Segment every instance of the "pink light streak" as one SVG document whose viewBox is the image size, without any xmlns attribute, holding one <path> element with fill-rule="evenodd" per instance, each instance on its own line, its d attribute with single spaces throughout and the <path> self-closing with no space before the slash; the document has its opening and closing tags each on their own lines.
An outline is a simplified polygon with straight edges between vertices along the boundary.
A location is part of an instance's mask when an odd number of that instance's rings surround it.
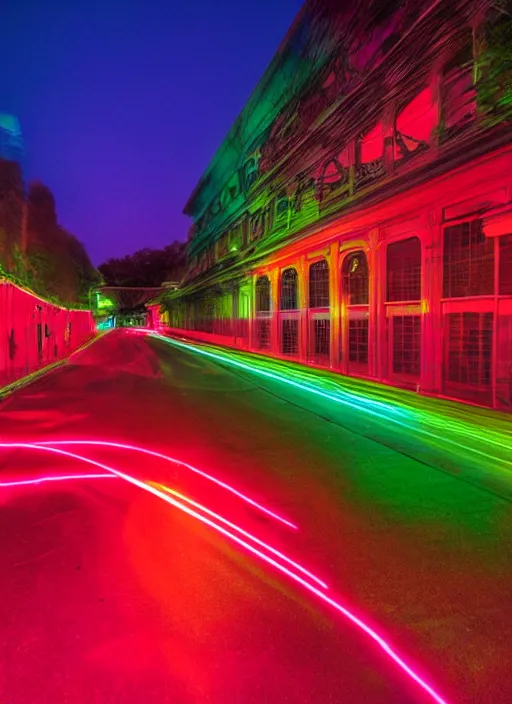
<svg viewBox="0 0 512 704">
<path fill-rule="evenodd" d="M 297 526 L 285 518 L 257 502 L 225 482 L 185 462 L 156 451 L 133 445 L 115 442 L 94 440 L 60 440 L 56 441 L 43 441 L 35 443 L 42 446 L 71 446 L 75 445 L 107 447 L 118 449 L 122 449 L 141 453 L 158 458 L 189 470 L 218 485 L 265 514 L 295 530 L 299 530 Z"/>
<path fill-rule="evenodd" d="M 167 503 L 210 527 L 240 545 L 296 582 L 300 584 L 317 597 L 340 613 L 348 620 L 377 644 L 392 662 L 438 704 L 447 704 L 446 700 L 411 667 L 405 661 L 393 648 L 390 644 L 371 627 L 345 607 L 329 596 L 323 591 L 312 585 L 300 576 L 245 541 L 222 526 L 158 489 L 120 471 L 96 461 L 68 451 L 57 448 L 28 443 L 1 443 L 0 447 L 7 448 L 23 448 L 50 452 L 91 464 L 101 469 L 111 473 L 161 499 Z"/>
<path fill-rule="evenodd" d="M 146 490 L 153 486 L 160 486 L 167 492 L 175 495 L 186 502 L 218 520 L 275 555 L 295 568 L 327 590 L 327 584 L 290 558 L 250 533 L 199 503 L 168 487 L 150 482 L 141 482 L 132 477 L 131 479 L 140 483 L 136 485 Z M 76 459 L 107 471 L 111 474 L 95 476 L 113 478 L 117 476 L 125 479 L 131 475 L 121 475 L 118 470 L 90 458 L 46 445 L 45 444 L 19 443 L 0 443 L 0 449 L 37 449 Z M 36 479 L 27 481 L 27 485 L 41 481 Z M 48 481 L 58 479 L 59 474 L 48 478 Z"/>
<path fill-rule="evenodd" d="M 101 479 L 115 479 L 116 477 L 111 473 L 107 474 L 87 474 L 65 475 L 51 475 L 28 480 L 20 480 L 4 482 L 0 482 L 0 487 L 5 488 L 24 486 L 36 485 L 47 482 L 65 481 L 72 480 Z"/>
<path fill-rule="evenodd" d="M 291 565 L 314 581 L 326 590 L 328 588 L 327 584 L 299 564 L 276 549 L 247 532 L 245 530 L 199 503 L 168 487 L 161 484 L 156 485 L 162 490 L 175 496 L 179 499 L 191 505 L 243 535 L 275 555 L 285 562 Z"/>
</svg>

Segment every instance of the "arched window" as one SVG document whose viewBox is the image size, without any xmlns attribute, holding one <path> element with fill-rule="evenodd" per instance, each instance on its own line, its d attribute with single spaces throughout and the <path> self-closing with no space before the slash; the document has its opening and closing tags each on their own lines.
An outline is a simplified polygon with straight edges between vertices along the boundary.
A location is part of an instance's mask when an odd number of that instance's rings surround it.
<svg viewBox="0 0 512 704">
<path fill-rule="evenodd" d="M 365 253 L 361 250 L 349 254 L 344 260 L 342 269 L 343 281 L 343 293 L 348 299 L 348 305 L 364 305 L 369 303 L 369 272 L 367 260 Z"/>
<path fill-rule="evenodd" d="M 296 268 L 289 268 L 282 272 L 281 280 L 280 303 L 280 310 L 284 311 L 291 310 L 298 310 L 298 274 Z"/>
<path fill-rule="evenodd" d="M 261 276 L 257 278 L 256 287 L 256 312 L 270 312 L 271 308 L 271 286 L 269 278 L 266 276 Z"/>
<path fill-rule="evenodd" d="M 309 308 L 322 308 L 329 307 L 330 302 L 329 297 L 329 266 L 326 260 L 324 259 L 314 263 L 310 266 L 309 273 Z"/>
</svg>

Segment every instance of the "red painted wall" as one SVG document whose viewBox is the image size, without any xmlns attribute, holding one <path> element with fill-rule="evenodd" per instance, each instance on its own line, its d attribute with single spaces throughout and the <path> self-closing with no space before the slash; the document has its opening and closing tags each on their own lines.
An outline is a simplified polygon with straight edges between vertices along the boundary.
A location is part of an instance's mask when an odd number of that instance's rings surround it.
<svg viewBox="0 0 512 704">
<path fill-rule="evenodd" d="M 23 289 L 10 282 L 0 280 L 0 388 L 19 379 L 25 375 L 68 356 L 93 336 L 95 328 L 94 321 L 90 312 L 86 310 L 68 310 L 45 301 L 29 291 Z"/>
</svg>

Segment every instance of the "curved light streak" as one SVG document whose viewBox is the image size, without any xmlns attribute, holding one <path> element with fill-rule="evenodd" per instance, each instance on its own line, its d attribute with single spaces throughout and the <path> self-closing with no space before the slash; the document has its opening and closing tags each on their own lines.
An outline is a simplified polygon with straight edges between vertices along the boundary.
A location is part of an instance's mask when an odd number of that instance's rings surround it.
<svg viewBox="0 0 512 704">
<path fill-rule="evenodd" d="M 122 449 L 141 453 L 161 459 L 168 462 L 185 468 L 220 486 L 224 489 L 235 495 L 240 499 L 262 512 L 293 529 L 298 530 L 297 525 L 247 496 L 230 485 L 207 473 L 185 462 L 156 451 L 134 445 L 116 442 L 93 440 L 57 440 L 55 441 L 43 441 L 34 443 L 43 446 L 71 446 L 75 445 L 111 447 L 117 449 Z"/>
<path fill-rule="evenodd" d="M 296 569 L 304 574 L 314 581 L 320 586 L 327 590 L 328 585 L 320 579 L 296 562 L 279 551 L 254 536 L 235 524 L 197 502 L 185 496 L 179 492 L 159 483 L 148 482 L 149 484 L 158 487 L 162 490 L 193 506 L 206 514 L 228 526 L 232 529 L 238 532 L 275 555 L 285 562 L 291 565 Z"/>
<path fill-rule="evenodd" d="M 23 486 L 36 485 L 43 483 L 50 482 L 73 480 L 96 479 L 113 479 L 117 478 L 111 473 L 106 474 L 87 474 L 65 475 L 51 475 L 28 480 L 20 480 L 4 482 L 0 482 L 0 487 L 7 488 Z"/>
<path fill-rule="evenodd" d="M 120 471 L 96 461 L 65 450 L 28 443 L 1 443 L 0 447 L 15 447 L 52 452 L 91 464 L 112 473 L 130 483 L 152 494 L 227 537 L 289 577 L 340 613 L 379 646 L 382 651 L 414 682 L 437 704 L 448 704 L 446 700 L 411 667 L 404 660 L 382 636 L 348 609 L 292 571 L 245 541 L 222 526 L 158 489 Z"/>
<path fill-rule="evenodd" d="M 329 588 L 326 583 L 290 558 L 252 534 L 199 503 L 166 486 L 153 482 L 141 482 L 140 487 L 145 488 L 158 485 L 167 492 L 176 496 L 181 500 L 186 502 L 223 523 L 239 533 L 289 564 L 325 589 Z M 124 479 L 130 475 L 121 476 L 118 470 L 90 458 L 46 445 L 35 443 L 14 442 L 12 443 L 0 443 L 0 449 L 38 449 L 74 459 L 87 463 L 99 468 L 107 470 L 110 474 L 95 476 L 114 478 L 118 476 Z M 38 479 L 22 482 L 27 484 L 40 482 Z M 59 476 L 49 477 L 48 481 L 54 480 Z M 87 477 L 92 475 L 83 475 Z"/>
</svg>

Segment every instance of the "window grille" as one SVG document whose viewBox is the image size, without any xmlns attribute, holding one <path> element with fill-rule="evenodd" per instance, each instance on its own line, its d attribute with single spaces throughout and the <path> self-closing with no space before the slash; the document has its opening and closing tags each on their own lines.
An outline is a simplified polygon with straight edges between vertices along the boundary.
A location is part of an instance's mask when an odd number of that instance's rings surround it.
<svg viewBox="0 0 512 704">
<path fill-rule="evenodd" d="M 512 235 L 507 235 L 499 238 L 499 294 L 508 296 L 512 295 Z"/>
<path fill-rule="evenodd" d="M 368 319 L 355 319 L 349 321 L 349 361 L 354 363 L 367 364 L 368 362 Z"/>
<path fill-rule="evenodd" d="M 266 350 L 270 349 L 271 345 L 271 320 L 267 318 L 260 318 L 256 320 L 256 338 L 259 351 L 260 350 Z"/>
<path fill-rule="evenodd" d="M 284 311 L 289 310 L 298 310 L 298 275 L 295 268 L 290 268 L 283 271 L 281 278 L 280 310 Z"/>
<path fill-rule="evenodd" d="M 448 332 L 448 343 L 446 373 L 448 381 L 469 386 L 480 387 L 489 387 L 491 382 L 492 345 L 493 331 L 493 313 L 486 313 L 465 312 L 447 314 Z"/>
<path fill-rule="evenodd" d="M 485 237 L 480 219 L 444 228 L 443 280 L 443 297 L 450 298 L 490 295 L 494 294 L 494 239 Z"/>
<path fill-rule="evenodd" d="M 296 319 L 283 319 L 281 322 L 281 351 L 283 355 L 294 356 L 298 354 L 298 339 L 299 321 Z"/>
<path fill-rule="evenodd" d="M 311 321 L 313 342 L 312 357 L 312 361 L 320 364 L 329 362 L 330 356 L 330 320 L 318 318 Z"/>
<path fill-rule="evenodd" d="M 269 278 L 266 276 L 262 276 L 257 279 L 256 286 L 256 312 L 271 312 L 271 286 Z"/>
<path fill-rule="evenodd" d="M 420 376 L 421 348 L 421 316 L 417 315 L 409 315 L 407 316 L 394 316 L 391 318 L 392 322 L 393 368 L 393 373 L 415 376 Z"/>
<path fill-rule="evenodd" d="M 320 308 L 329 307 L 329 267 L 326 260 L 322 260 L 311 265 L 309 271 L 309 308 Z"/>
<path fill-rule="evenodd" d="M 388 245 L 387 250 L 387 294 L 386 298 L 387 302 L 408 301 L 419 301 L 421 297 L 421 243 L 417 236 Z"/>
<path fill-rule="evenodd" d="M 351 254 L 346 257 L 343 263 L 343 288 L 344 294 L 348 299 L 348 305 L 368 304 L 369 298 L 369 271 L 366 257 L 363 251 L 359 251 Z"/>
</svg>

